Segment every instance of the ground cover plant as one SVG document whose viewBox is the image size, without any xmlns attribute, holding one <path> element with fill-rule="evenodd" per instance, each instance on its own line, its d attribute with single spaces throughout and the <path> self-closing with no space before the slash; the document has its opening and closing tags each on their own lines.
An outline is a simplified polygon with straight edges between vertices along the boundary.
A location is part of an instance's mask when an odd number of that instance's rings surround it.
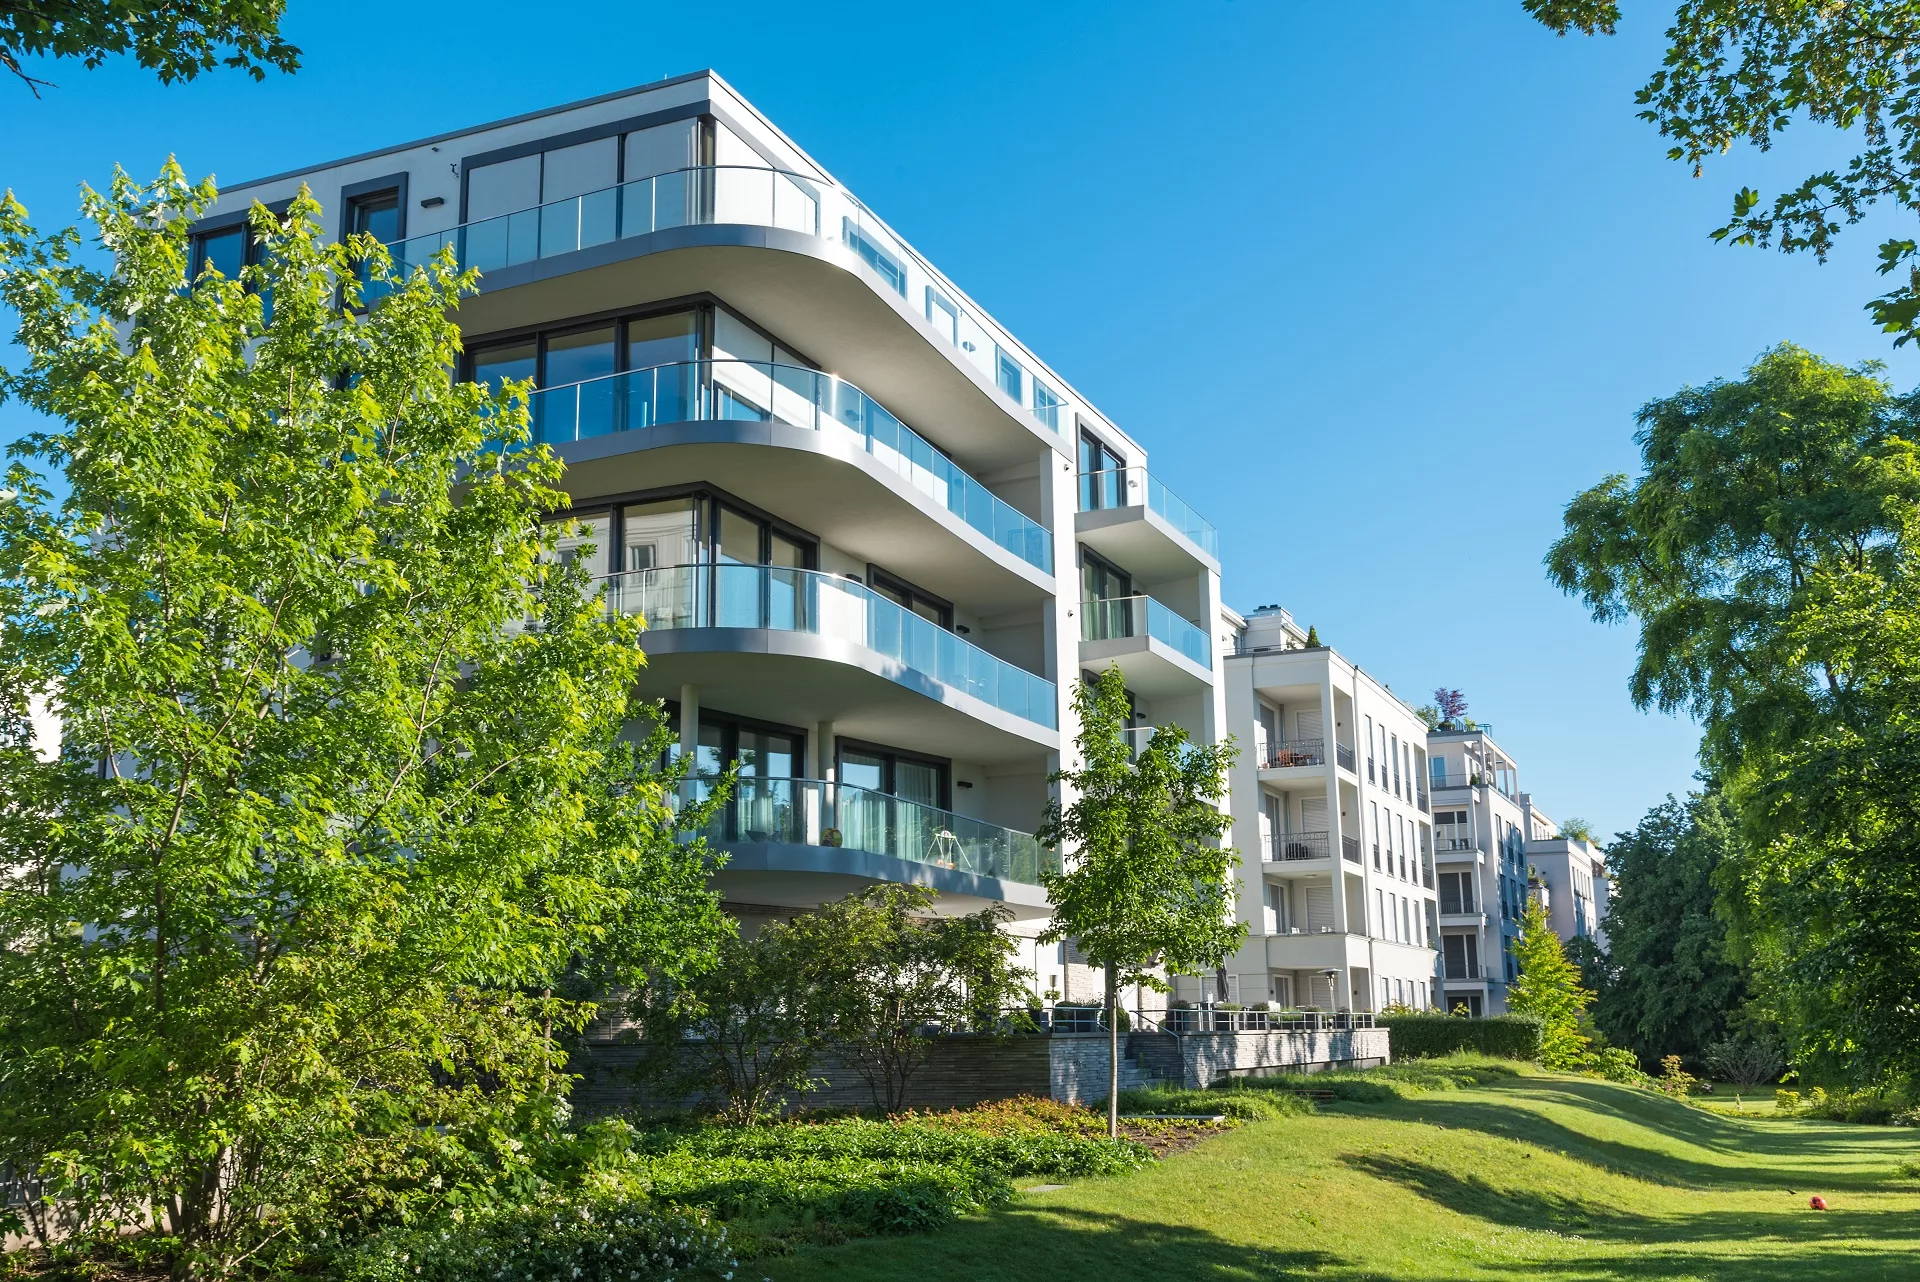
<svg viewBox="0 0 1920 1282">
<path fill-rule="evenodd" d="M 1125 1176 L 1024 1195 L 926 1237 L 861 1240 L 829 1250 L 806 1249 L 755 1267 L 778 1282 L 912 1278 L 919 1282 L 1123 1275 L 1182 1281 L 1300 1276 L 1391 1282 L 1525 1277 L 1556 1282 L 1637 1279 L 1741 1280 L 1906 1279 L 1920 1272 L 1920 1135 L 1898 1127 L 1862 1127 L 1820 1120 L 1717 1116 L 1645 1089 L 1516 1064 L 1459 1060 L 1396 1065 L 1390 1069 L 1238 1084 L 1218 1094 L 1326 1087 L 1340 1095 L 1305 1114 L 1235 1127 L 1189 1152 Z M 1808 1209 L 1817 1192 L 1831 1209 Z"/>
</svg>

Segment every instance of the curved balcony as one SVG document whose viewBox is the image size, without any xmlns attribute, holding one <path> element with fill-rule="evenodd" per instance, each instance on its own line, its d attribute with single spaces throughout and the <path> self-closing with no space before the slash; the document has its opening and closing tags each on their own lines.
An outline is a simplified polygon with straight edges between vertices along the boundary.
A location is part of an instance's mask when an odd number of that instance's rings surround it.
<svg viewBox="0 0 1920 1282">
<path fill-rule="evenodd" d="M 894 683 L 941 700 L 949 692 L 1051 732 L 1059 725 L 1055 683 L 991 654 L 854 581 L 815 571 L 745 564 L 706 564 L 630 571 L 603 579 L 608 609 L 640 616 L 652 632 L 723 629 L 809 635 L 855 647 L 882 661 L 869 666 Z"/>
<path fill-rule="evenodd" d="M 1034 836 L 903 798 L 822 780 L 739 778 L 733 792 L 704 826 L 691 831 L 730 853 L 720 881 L 743 883 L 756 902 L 807 897 L 810 880 L 818 902 L 845 892 L 838 883 L 890 881 L 925 884 L 950 896 L 1008 903 L 1017 909 L 1045 908 L 1042 874 L 1059 871 L 1059 854 L 1042 848 Z M 688 800 L 707 797 L 711 784 L 692 780 L 682 792 Z M 784 874 L 810 874 L 806 882 Z"/>
<path fill-rule="evenodd" d="M 397 267 L 410 270 L 450 245 L 460 266 L 492 274 L 583 251 L 684 228 L 736 224 L 810 236 L 843 247 L 870 271 L 876 288 L 890 292 L 950 347 L 952 356 L 1023 411 L 1028 418 L 1056 438 L 1074 411 L 1060 383 L 1019 345 L 849 192 L 798 173 L 765 166 L 715 165 L 678 169 L 535 207 L 401 240 L 388 247 Z"/>
<path fill-rule="evenodd" d="M 798 366 L 737 360 L 707 360 L 650 367 L 536 391 L 530 399 L 534 441 L 556 444 L 692 421 L 768 422 L 824 433 L 837 433 L 998 546 L 1050 575 L 1053 570 L 1052 539 L 1045 529 L 994 494 L 856 386 L 830 374 Z"/>
</svg>

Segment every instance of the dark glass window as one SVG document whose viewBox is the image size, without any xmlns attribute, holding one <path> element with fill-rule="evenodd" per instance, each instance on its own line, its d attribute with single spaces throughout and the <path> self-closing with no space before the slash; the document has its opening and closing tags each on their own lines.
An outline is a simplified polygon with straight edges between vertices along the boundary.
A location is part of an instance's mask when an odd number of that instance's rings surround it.
<svg viewBox="0 0 1920 1282">
<path fill-rule="evenodd" d="M 871 588 L 876 594 L 894 602 L 914 614 L 948 631 L 953 628 L 951 604 L 874 569 L 869 576 Z"/>
<path fill-rule="evenodd" d="M 1083 432 L 1080 439 L 1081 505 L 1083 510 L 1095 510 L 1126 505 L 1128 501 L 1125 471 L 1125 460 L 1090 433 Z"/>
<path fill-rule="evenodd" d="M 348 229 L 350 234 L 366 234 L 385 244 L 391 244 L 400 238 L 400 207 L 397 189 L 352 198 L 349 211 Z"/>
<path fill-rule="evenodd" d="M 235 279 L 250 260 L 251 229 L 243 224 L 197 235 L 191 237 L 189 279 L 196 279 L 208 269 L 215 270 L 228 279 Z"/>
<path fill-rule="evenodd" d="M 881 746 L 843 742 L 839 746 L 839 783 L 941 809 L 948 808 L 949 763 L 944 760 L 924 757 Z"/>
</svg>

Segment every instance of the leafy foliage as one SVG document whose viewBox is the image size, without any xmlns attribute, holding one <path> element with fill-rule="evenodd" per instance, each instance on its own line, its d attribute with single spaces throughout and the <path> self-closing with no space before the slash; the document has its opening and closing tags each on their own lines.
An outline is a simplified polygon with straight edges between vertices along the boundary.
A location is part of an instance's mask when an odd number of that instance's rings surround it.
<svg viewBox="0 0 1920 1282">
<path fill-rule="evenodd" d="M 1706 161 L 1742 141 L 1767 151 L 1796 119 L 1858 133 L 1862 147 L 1843 168 L 1823 170 L 1769 200 L 1746 186 L 1733 195 L 1730 220 L 1712 232 L 1714 240 L 1811 254 L 1824 261 L 1843 227 L 1862 221 L 1873 205 L 1886 200 L 1908 215 L 1920 213 L 1920 4 L 1912 0 L 1858 0 L 1840 5 L 1797 0 L 1685 0 L 1676 10 L 1662 63 L 1636 95 L 1642 116 L 1673 142 L 1666 155 L 1701 173 Z M 1874 320 L 1901 345 L 1920 333 L 1920 244 L 1910 237 L 1891 237 L 1880 245 L 1880 271 L 1902 282 L 1866 305 Z M 1555 31 L 1611 35 L 1619 18 L 1617 0 L 1522 0 L 1527 11 Z"/>
<path fill-rule="evenodd" d="M 0 1057 L 0 1160 L 41 1177 L 82 1236 L 153 1226 L 164 1212 L 186 1263 L 229 1270 L 262 1245 L 298 1246 L 333 1222 L 375 1223 L 449 1197 L 480 1201 L 530 1175 L 522 1137 L 564 1113 L 563 1035 L 592 1005 L 549 995 L 570 973 L 683 975 L 708 962 L 722 926 L 703 849 L 677 845 L 655 741 L 622 744 L 640 651 L 634 624 L 605 615 L 578 572 L 550 559 L 560 463 L 544 448 L 526 448 L 525 386 L 499 394 L 449 379 L 460 345 L 450 313 L 474 283 L 446 258 L 395 281 L 377 244 L 324 245 L 309 196 L 278 219 L 255 207 L 262 262 L 235 281 L 210 273 L 183 289 L 187 228 L 214 196 L 170 165 L 150 188 L 121 177 L 83 205 L 111 269 L 81 265 L 77 231 L 38 238 L 11 197 L 0 203 L 0 297 L 17 315 L 25 365 L 0 374 L 0 387 L 56 424 L 15 446 L 0 506 Z M 33 754 L 27 707 L 48 697 L 65 734 L 58 761 Z M 362 260 L 392 289 L 367 315 L 353 312 Z M 31 462 L 61 469 L 68 495 L 56 503 Z"/>
<path fill-rule="evenodd" d="M 1559 585 L 1582 596 L 1599 619 L 1636 618 L 1642 656 L 1631 686 L 1636 701 L 1689 710 L 1704 727 L 1703 754 L 1740 823 L 1716 876 L 1731 951 L 1795 1041 L 1797 1066 L 1823 1079 L 1867 1083 L 1920 1073 L 1920 869 L 1908 855 L 1920 838 L 1920 765 L 1913 711 L 1920 688 L 1920 469 L 1913 442 L 1913 398 L 1895 398 L 1871 366 L 1845 371 L 1791 346 L 1767 352 L 1739 382 L 1719 382 L 1650 404 L 1641 413 L 1645 474 L 1635 483 L 1615 476 L 1575 499 L 1547 565 Z"/>
<path fill-rule="evenodd" d="M 1514 1014 L 1535 1016 L 1542 1021 L 1539 1062 L 1547 1068 L 1570 1069 L 1586 1066 L 1591 1041 L 1580 1029 L 1580 1018 L 1594 995 L 1581 987 L 1579 970 L 1567 957 L 1561 942 L 1549 924 L 1545 908 L 1538 899 L 1530 896 L 1521 915 L 1521 935 L 1513 947 L 1519 974 L 1508 995 L 1508 1007 Z"/>
<path fill-rule="evenodd" d="M 1715 875 L 1734 852 L 1737 836 L 1727 803 L 1713 790 L 1681 801 L 1671 796 L 1648 812 L 1633 830 L 1618 835 L 1607 853 L 1613 878 L 1606 926 L 1607 940 L 1593 1013 L 1595 1024 L 1609 1040 L 1633 1050 L 1646 1065 L 1674 1052 L 1693 1060 L 1726 1031 L 1729 1016 L 1744 999 L 1747 978 L 1728 951 L 1726 922 L 1715 913 Z"/>
<path fill-rule="evenodd" d="M 1124 733 L 1129 707 L 1123 674 L 1115 666 L 1075 690 L 1078 766 L 1052 776 L 1071 802 L 1051 801 L 1037 837 L 1045 845 L 1075 851 L 1072 867 L 1042 876 L 1055 915 L 1043 939 L 1071 939 L 1090 963 L 1106 969 L 1106 1009 L 1116 1010 L 1119 987 L 1135 983 L 1166 990 L 1158 972 L 1191 973 L 1216 967 L 1240 945 L 1248 929 L 1233 912 L 1235 852 L 1217 844 L 1232 822 L 1220 808 L 1227 792 L 1226 773 L 1238 750 L 1231 741 L 1200 747 L 1191 745 L 1180 726 L 1161 726 L 1135 760 Z M 1109 1019 L 1110 1132 L 1117 1130 L 1118 1074 L 1118 1020 Z"/>
<path fill-rule="evenodd" d="M 260 81 L 269 67 L 290 73 L 298 67 L 299 51 L 278 35 L 285 0 L 186 0 L 160 4 L 150 0 L 63 0 L 58 4 L 8 0 L 0 5 L 0 66 L 16 74 L 37 94 L 42 81 L 29 75 L 21 64 L 21 58 L 79 58 L 88 69 L 99 66 L 110 56 L 132 52 L 141 66 L 157 72 L 162 82 L 189 81 L 221 64 L 239 69 Z"/>
<path fill-rule="evenodd" d="M 689 1274 L 731 1277 L 738 1263 L 724 1227 L 712 1225 L 705 1215 L 652 1206 L 625 1196 L 589 1194 L 547 1197 L 527 1205 L 436 1219 L 421 1226 L 389 1230 L 338 1254 L 327 1273 L 340 1282 L 459 1282 L 510 1278 L 528 1282 L 663 1282 Z"/>
<path fill-rule="evenodd" d="M 814 1023 L 867 1081 L 878 1109 L 895 1113 L 905 1106 L 909 1078 L 928 1061 L 939 1030 L 970 1026 L 986 1032 L 999 1028 L 999 1012 L 1024 996 L 1027 972 L 1014 965 L 1015 940 L 999 928 L 1010 914 L 1000 905 L 959 917 L 932 916 L 936 897 L 925 887 L 882 883 L 803 915 L 783 930 L 785 957 L 805 979 Z"/>
<path fill-rule="evenodd" d="M 634 1001 L 642 1032 L 643 1072 L 676 1094 L 692 1094 L 719 1103 L 728 1120 L 745 1126 L 776 1110 L 783 1098 L 806 1090 L 824 1044 L 828 1015 L 816 995 L 816 981 L 808 957 L 784 924 L 772 923 L 747 940 L 734 933 L 721 939 L 717 965 L 679 985 L 648 984 Z"/>
</svg>

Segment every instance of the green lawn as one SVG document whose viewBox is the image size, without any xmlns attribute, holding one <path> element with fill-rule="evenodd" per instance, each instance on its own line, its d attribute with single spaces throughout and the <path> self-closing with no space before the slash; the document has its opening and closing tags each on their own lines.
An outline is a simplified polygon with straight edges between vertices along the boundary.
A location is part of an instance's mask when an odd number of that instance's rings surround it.
<svg viewBox="0 0 1920 1282">
<path fill-rule="evenodd" d="M 1645 1092 L 1593 1080 L 1530 1074 L 1496 1086 L 1421 1095 L 1380 1104 L 1324 1104 L 1317 1115 L 1246 1125 L 1141 1174 L 1023 1195 L 1014 1205 L 931 1235 L 858 1241 L 749 1265 L 780 1282 L 826 1278 L 1054 1282 L 1304 1277 L 1338 1279 L 1685 1279 L 1920 1279 L 1920 1180 L 1899 1175 L 1901 1164 L 1920 1160 L 1920 1135 L 1909 1129 L 1711 1115 Z M 1825 1196 L 1829 1211 L 1807 1209 L 1814 1193 Z"/>
</svg>

